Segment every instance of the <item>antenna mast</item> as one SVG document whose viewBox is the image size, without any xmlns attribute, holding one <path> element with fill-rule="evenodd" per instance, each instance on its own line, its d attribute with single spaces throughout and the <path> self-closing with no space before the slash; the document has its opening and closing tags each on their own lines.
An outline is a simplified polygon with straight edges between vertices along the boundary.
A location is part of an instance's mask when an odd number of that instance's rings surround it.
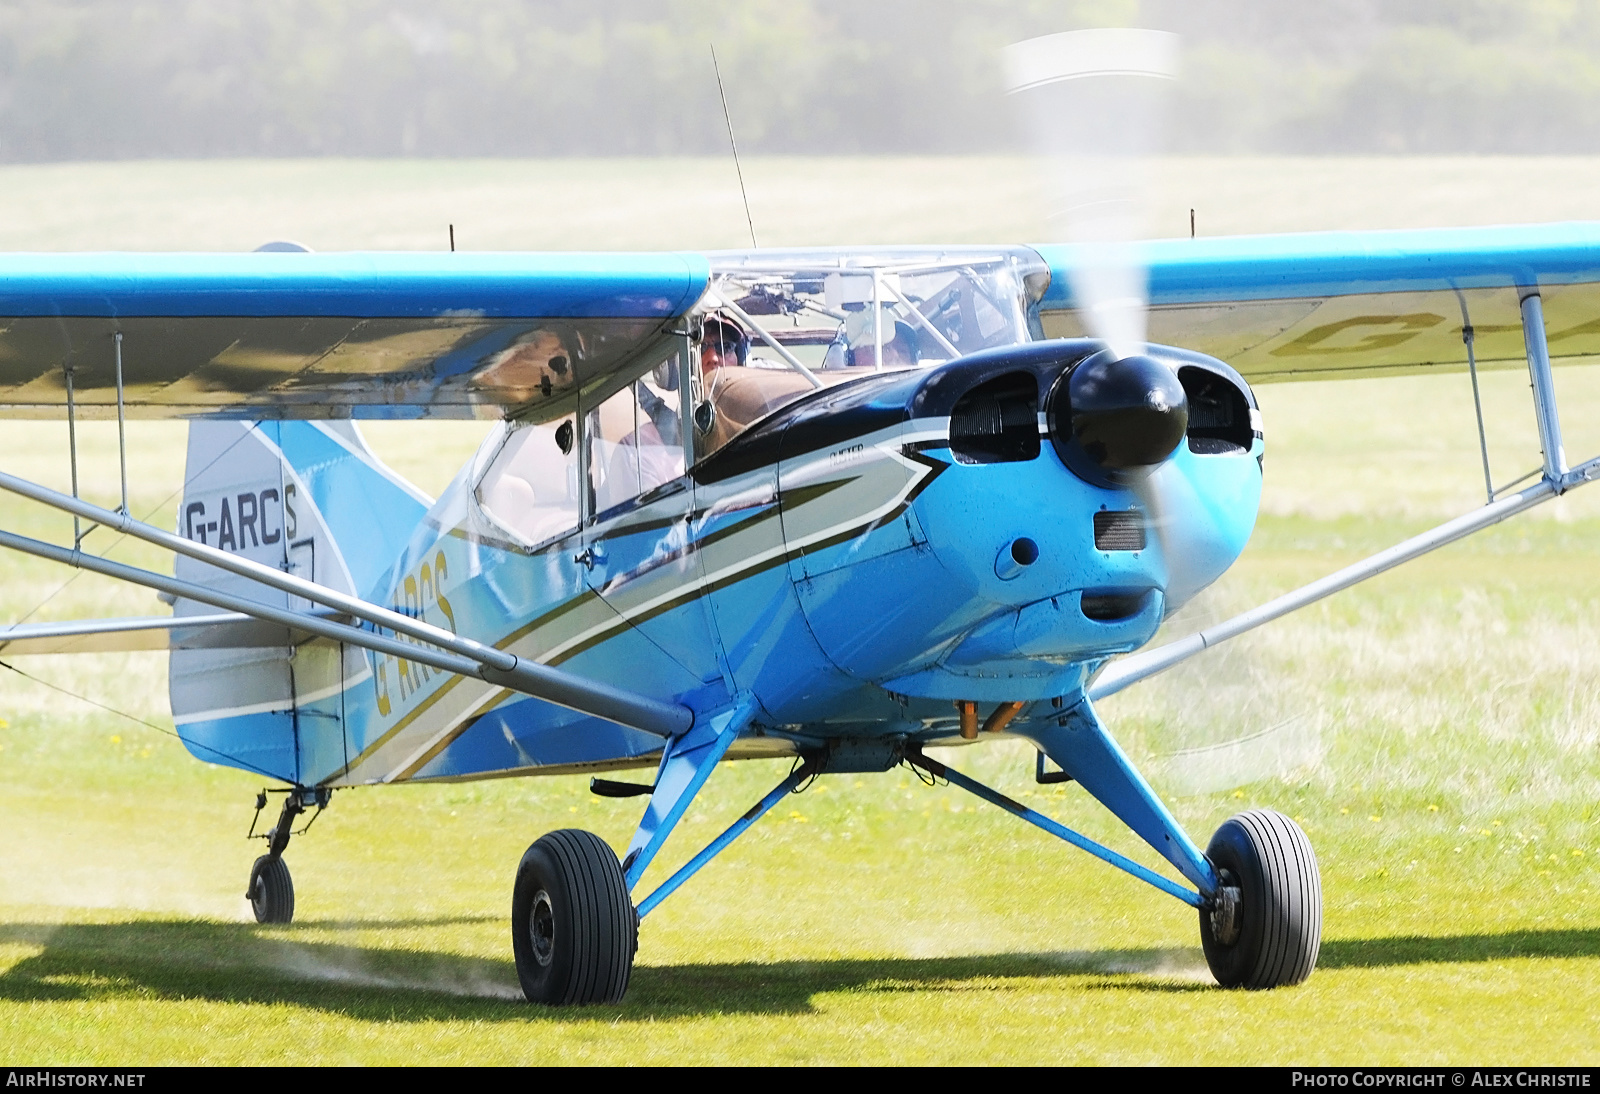
<svg viewBox="0 0 1600 1094">
<path fill-rule="evenodd" d="M 734 159 L 748 224 L 753 248 L 758 247 L 747 193 L 738 156 L 737 147 L 720 70 L 715 53 L 714 43 L 710 43 L 711 54 L 721 102 Z"/>
</svg>

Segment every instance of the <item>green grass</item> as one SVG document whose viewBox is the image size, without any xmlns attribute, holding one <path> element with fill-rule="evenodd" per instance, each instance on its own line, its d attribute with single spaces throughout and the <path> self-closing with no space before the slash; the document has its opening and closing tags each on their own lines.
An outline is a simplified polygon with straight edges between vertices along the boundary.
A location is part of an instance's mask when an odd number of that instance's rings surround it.
<svg viewBox="0 0 1600 1094">
<path fill-rule="evenodd" d="M 316 249 L 447 249 L 450 223 L 463 250 L 740 248 L 749 246 L 749 230 L 733 163 L 728 156 L 678 159 L 404 160 L 260 160 L 41 164 L 0 168 L 0 250 L 249 250 L 270 239 L 296 239 Z M 1592 184 L 1598 157 L 1264 157 L 1189 157 L 1164 159 L 1155 173 L 1148 233 L 1159 238 L 1189 234 L 1191 207 L 1202 236 L 1312 230 L 1444 226 L 1600 218 Z M 752 156 L 742 160 L 752 216 L 761 246 L 1037 242 L 1046 237 L 1034 163 L 1010 157 L 858 157 Z"/>
<path fill-rule="evenodd" d="M 1209 987 L 1192 910 L 950 788 L 927 789 L 907 773 L 827 778 L 778 809 L 644 922 L 634 983 L 624 1005 L 555 1013 L 518 1004 L 506 922 L 514 863 L 530 841 L 554 827 L 584 826 L 620 846 L 630 834 L 640 803 L 594 798 L 577 777 L 350 790 L 291 849 L 299 922 L 279 929 L 253 925 L 241 894 L 257 845 L 243 841 L 257 779 L 192 761 L 170 736 L 7 674 L 0 705 L 0 1062 L 9 1064 L 774 1062 L 1591 1063 L 1600 1058 L 1591 1027 L 1600 1000 L 1600 501 L 1584 491 L 1286 619 L 1103 705 L 1108 721 L 1199 841 L 1239 808 L 1270 805 L 1301 819 L 1321 860 L 1326 912 L 1322 960 L 1305 986 L 1265 994 Z M 1265 387 L 1267 492 L 1260 524 L 1243 561 L 1177 625 L 1194 625 L 1292 588 L 1469 508 L 1481 499 L 1481 467 L 1465 377 Z M 167 728 L 164 659 L 143 655 L 17 659 L 17 667 Z M 154 613 L 150 594 L 10 558 L 0 608 L 9 618 Z M 1027 751 L 999 744 L 945 759 L 1148 863 L 1154 859 L 1076 788 L 1035 788 Z M 722 767 L 645 883 L 657 881 L 779 779 L 787 765 L 751 762 Z M 1307 191 L 1316 169 L 1337 183 L 1371 171 L 1418 185 L 1463 163 L 1251 162 L 1255 191 L 1355 207 L 1342 185 Z M 484 427 L 387 425 L 367 431 L 378 448 L 427 490 L 439 489 Z M 134 423 L 134 511 L 170 519 L 182 470 L 182 426 Z M 1505 372 L 1484 379 L 1497 481 L 1535 465 L 1524 380 Z M 0 466 L 59 485 L 67 480 L 61 426 L 8 422 L 0 433 Z M 1572 454 L 1600 452 L 1600 369 L 1560 370 Z M 134 165 L 134 191 L 159 209 L 161 171 L 219 189 L 258 168 Z M 97 423 L 85 435 L 85 493 L 115 500 L 114 435 Z M 0 526 L 58 538 L 71 532 L 51 516 L 0 498 Z M 287 164 L 322 178 L 305 203 L 370 182 L 361 170 Z M 472 165 L 419 165 L 414 170 L 445 189 Z M 0 192 L 37 184 L 45 169 L 6 170 Z M 112 555 L 159 567 L 160 555 L 123 540 Z M 193 237 L 237 225 L 226 208 Z M 625 246 L 663 227 L 606 236 Z M 552 165 L 582 180 L 602 168 Z"/>
<path fill-rule="evenodd" d="M 248 779 L 199 768 L 151 733 L 69 721 L 9 728 L 6 751 L 35 781 L 5 786 L 8 842 L 38 856 L 6 860 L 9 904 L 0 922 L 0 998 L 10 1062 L 1025 1062 L 1593 1062 L 1591 1017 L 1600 998 L 1593 821 L 1576 802 L 1468 796 L 1381 784 L 1320 786 L 1317 778 L 1273 780 L 1226 793 L 1173 799 L 1184 821 L 1202 832 L 1241 806 L 1268 803 L 1301 816 L 1321 854 L 1329 917 L 1321 967 L 1305 987 L 1256 996 L 1209 989 L 1189 910 L 947 789 L 929 790 L 901 775 L 828 781 L 780 810 L 645 923 L 637 975 L 625 1005 L 554 1014 L 516 1003 L 504 921 L 511 866 L 524 843 L 546 828 L 578 823 L 620 840 L 633 819 L 627 805 L 590 798 L 576 779 L 351 792 L 290 852 L 300 887 L 300 923 L 267 929 L 242 921 Z M 683 831 L 687 842 L 706 838 L 778 776 L 768 763 L 725 768 Z M 1074 795 L 1050 791 L 1032 799 L 1067 820 L 1126 847 L 1104 815 Z M 1024 755 L 998 748 L 960 762 L 1014 790 L 1024 789 Z"/>
</svg>

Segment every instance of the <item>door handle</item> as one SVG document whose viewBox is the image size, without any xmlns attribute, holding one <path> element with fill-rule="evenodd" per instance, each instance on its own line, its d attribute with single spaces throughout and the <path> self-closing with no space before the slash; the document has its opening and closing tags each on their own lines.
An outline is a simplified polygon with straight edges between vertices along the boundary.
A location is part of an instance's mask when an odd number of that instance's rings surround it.
<svg viewBox="0 0 1600 1094">
<path fill-rule="evenodd" d="M 584 566 L 587 570 L 592 571 L 595 565 L 604 565 L 606 561 L 606 554 L 603 546 L 598 544 L 588 546 L 580 553 L 573 556 L 573 563 Z"/>
</svg>

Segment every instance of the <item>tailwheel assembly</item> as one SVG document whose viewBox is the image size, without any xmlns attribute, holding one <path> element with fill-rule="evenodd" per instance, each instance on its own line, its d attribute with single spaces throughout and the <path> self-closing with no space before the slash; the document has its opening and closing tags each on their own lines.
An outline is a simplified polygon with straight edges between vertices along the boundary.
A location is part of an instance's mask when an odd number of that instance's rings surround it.
<svg viewBox="0 0 1600 1094">
<path fill-rule="evenodd" d="M 637 947 L 638 921 L 619 860 L 609 845 L 591 832 L 568 829 L 548 833 L 529 847 L 517 869 L 512 906 L 512 937 L 517 973 L 526 998 L 531 1002 L 564 1005 L 619 1002 L 627 988 Z"/>
<path fill-rule="evenodd" d="M 255 815 L 247 838 L 262 838 L 268 842 L 268 851 L 253 863 L 245 896 L 249 900 L 256 922 L 264 924 L 286 924 L 292 921 L 295 903 L 292 876 L 282 856 L 292 836 L 306 831 L 329 802 L 332 792 L 327 788 L 294 787 L 279 791 L 262 791 L 257 795 Z M 255 830 L 270 793 L 282 793 L 286 795 L 277 823 L 264 834 Z M 311 808 L 316 810 L 303 828 L 295 832 L 292 827 L 294 820 Z"/>
<path fill-rule="evenodd" d="M 1217 895 L 1201 906 L 1199 913 L 1202 945 L 1210 969 L 1221 987 L 1259 989 L 1298 984 L 1308 978 L 1319 952 L 1322 915 L 1320 879 L 1316 860 L 1307 837 L 1289 817 L 1271 810 L 1251 810 L 1228 819 L 1214 835 L 1206 852 L 1221 880 Z"/>
</svg>

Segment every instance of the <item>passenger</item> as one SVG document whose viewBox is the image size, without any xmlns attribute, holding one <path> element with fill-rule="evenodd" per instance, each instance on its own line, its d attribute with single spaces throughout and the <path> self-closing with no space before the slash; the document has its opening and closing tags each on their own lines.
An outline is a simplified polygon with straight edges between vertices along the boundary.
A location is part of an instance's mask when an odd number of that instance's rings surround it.
<svg viewBox="0 0 1600 1094">
<path fill-rule="evenodd" d="M 920 349 L 916 333 L 908 323 L 893 319 L 886 309 L 882 319 L 884 339 L 882 369 L 902 369 L 914 367 L 920 361 Z M 871 368 L 876 367 L 877 345 L 871 310 L 850 313 L 845 326 L 845 338 L 849 346 L 847 361 L 850 366 Z"/>
<path fill-rule="evenodd" d="M 652 421 L 646 419 L 614 444 L 597 438 L 592 443 L 594 450 L 591 458 L 606 469 L 603 477 L 597 477 L 596 510 L 602 512 L 676 478 L 683 473 L 683 450 L 680 444 L 666 442 Z"/>
<path fill-rule="evenodd" d="M 704 400 L 696 414 L 697 430 L 703 438 L 703 455 L 716 451 L 752 424 L 811 390 L 810 382 L 795 371 L 752 367 L 748 363 L 749 337 L 738 324 L 725 316 L 714 313 L 707 317 L 702 329 L 701 358 Z"/>
<path fill-rule="evenodd" d="M 640 408 L 647 414 L 660 436 L 667 444 L 682 444 L 678 410 L 675 405 L 664 398 L 654 390 L 651 384 L 642 379 L 635 384 L 635 393 Z M 676 358 L 672 358 L 659 365 L 650 378 L 656 387 L 669 394 L 679 392 L 679 370 Z"/>
</svg>

